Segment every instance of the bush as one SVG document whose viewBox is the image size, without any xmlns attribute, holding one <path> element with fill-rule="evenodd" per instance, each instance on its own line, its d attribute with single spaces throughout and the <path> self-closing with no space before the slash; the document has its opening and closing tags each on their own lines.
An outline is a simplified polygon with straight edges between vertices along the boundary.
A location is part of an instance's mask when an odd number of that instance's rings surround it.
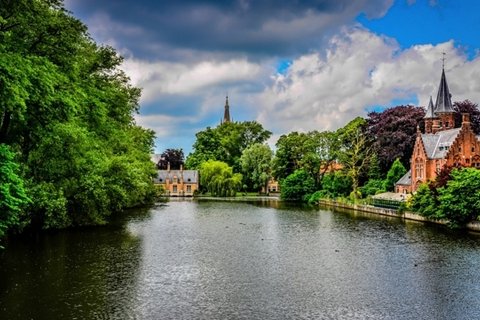
<svg viewBox="0 0 480 320">
<path fill-rule="evenodd" d="M 310 196 L 315 190 L 315 184 L 313 178 L 307 174 L 304 170 L 296 170 L 296 171 L 283 180 L 281 184 L 281 199 L 285 200 L 300 201 L 300 200 L 307 201 Z"/>
</svg>

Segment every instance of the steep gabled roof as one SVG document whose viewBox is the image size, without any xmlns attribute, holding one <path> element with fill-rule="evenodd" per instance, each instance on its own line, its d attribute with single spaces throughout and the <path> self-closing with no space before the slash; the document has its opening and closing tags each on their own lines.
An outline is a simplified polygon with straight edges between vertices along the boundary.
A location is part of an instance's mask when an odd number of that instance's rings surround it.
<svg viewBox="0 0 480 320">
<path fill-rule="evenodd" d="M 411 185 L 411 170 L 409 170 L 405 175 L 396 182 L 396 185 Z"/>
<path fill-rule="evenodd" d="M 434 107 L 431 95 L 430 98 L 429 105 L 428 105 L 424 119 L 431 119 L 436 118 L 436 116 L 434 112 Z"/>
<path fill-rule="evenodd" d="M 456 128 L 454 129 L 446 130 L 438 132 L 434 134 L 422 134 L 421 137 L 423 143 L 428 157 L 430 159 L 441 159 L 445 158 L 449 148 L 453 143 L 455 139 L 458 135 L 461 129 L 462 128 Z"/>
<path fill-rule="evenodd" d="M 454 112 L 451 100 L 451 96 L 446 79 L 444 69 L 442 69 L 441 81 L 440 82 L 439 89 L 437 94 L 437 98 L 435 104 L 435 113 L 445 113 Z"/>
</svg>

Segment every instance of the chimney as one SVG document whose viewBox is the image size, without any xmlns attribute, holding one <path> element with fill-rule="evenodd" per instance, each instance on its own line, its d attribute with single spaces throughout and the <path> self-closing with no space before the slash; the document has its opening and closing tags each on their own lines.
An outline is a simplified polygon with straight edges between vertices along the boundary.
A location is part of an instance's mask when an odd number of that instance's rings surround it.
<svg viewBox="0 0 480 320">
<path fill-rule="evenodd" d="M 470 114 L 468 113 L 462 113 L 462 126 L 465 123 L 470 123 Z"/>
<path fill-rule="evenodd" d="M 167 162 L 167 171 L 170 171 L 170 162 Z"/>
<path fill-rule="evenodd" d="M 180 164 L 180 171 L 183 171 L 183 164 Z"/>
</svg>

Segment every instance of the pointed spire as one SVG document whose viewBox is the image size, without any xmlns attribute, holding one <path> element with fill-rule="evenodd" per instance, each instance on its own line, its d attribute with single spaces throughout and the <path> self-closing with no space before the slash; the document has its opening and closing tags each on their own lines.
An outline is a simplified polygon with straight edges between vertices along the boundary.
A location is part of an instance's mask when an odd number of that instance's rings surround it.
<svg viewBox="0 0 480 320">
<path fill-rule="evenodd" d="M 430 95 L 430 98 L 429 105 L 428 105 L 424 119 L 431 119 L 436 118 L 434 111 L 434 107 L 432 98 Z"/>
<path fill-rule="evenodd" d="M 223 122 L 221 123 L 231 122 L 230 118 L 229 105 L 228 99 L 228 95 L 227 95 L 224 109 L 224 113 Z"/>
<path fill-rule="evenodd" d="M 442 72 L 440 84 L 439 88 L 435 105 L 435 113 L 452 113 L 454 112 L 451 100 L 451 97 L 445 75 L 444 68 L 442 68 Z"/>
</svg>

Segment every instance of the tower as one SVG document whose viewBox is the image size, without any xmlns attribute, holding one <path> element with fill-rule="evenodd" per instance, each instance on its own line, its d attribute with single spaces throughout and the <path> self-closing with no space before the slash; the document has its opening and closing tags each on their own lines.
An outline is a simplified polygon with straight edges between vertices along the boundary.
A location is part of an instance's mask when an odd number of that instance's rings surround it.
<svg viewBox="0 0 480 320">
<path fill-rule="evenodd" d="M 433 133 L 433 124 L 435 119 L 437 118 L 434 111 L 434 107 L 431 95 L 430 98 L 429 104 L 427 108 L 426 113 L 424 118 L 425 122 L 425 133 L 429 134 Z"/>
<path fill-rule="evenodd" d="M 454 112 L 451 100 L 451 96 L 446 79 L 444 68 L 445 55 L 442 60 L 442 73 L 439 87 L 435 104 L 434 111 L 436 118 L 433 122 L 433 133 L 440 131 L 451 129 L 455 127 Z"/>
<path fill-rule="evenodd" d="M 223 118 L 222 123 L 226 123 L 231 122 L 229 109 L 228 94 L 226 97 L 226 100 L 224 108 L 224 114 Z"/>
</svg>

